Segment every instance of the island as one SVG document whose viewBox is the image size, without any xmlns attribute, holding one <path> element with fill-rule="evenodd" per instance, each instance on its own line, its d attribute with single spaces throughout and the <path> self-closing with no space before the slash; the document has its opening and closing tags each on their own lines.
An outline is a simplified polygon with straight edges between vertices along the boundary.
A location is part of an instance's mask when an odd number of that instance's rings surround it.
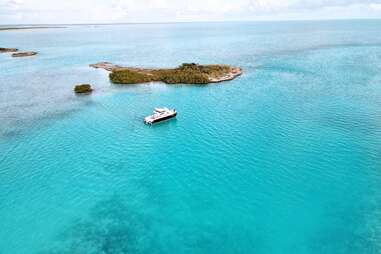
<svg viewBox="0 0 381 254">
<path fill-rule="evenodd" d="M 19 50 L 16 48 L 4 48 L 0 47 L 0 53 L 7 53 L 12 52 L 16 52 Z"/>
<path fill-rule="evenodd" d="M 93 90 L 90 84 L 79 84 L 81 85 L 76 85 L 74 88 L 74 92 L 78 94 L 87 94 L 92 92 Z"/>
<path fill-rule="evenodd" d="M 118 84 L 136 84 L 152 82 L 163 82 L 167 84 L 204 84 L 215 83 L 232 80 L 242 74 L 242 69 L 238 67 L 234 67 L 227 65 L 201 65 L 193 63 L 184 63 L 176 68 L 156 69 L 129 67 L 125 67 L 106 62 L 102 62 L 90 65 L 91 67 L 104 69 L 111 72 L 109 75 L 111 82 Z"/>
<path fill-rule="evenodd" d="M 37 54 L 37 52 L 30 51 L 28 52 L 22 52 L 14 53 L 13 52 L 12 57 L 24 57 L 33 56 Z"/>
</svg>

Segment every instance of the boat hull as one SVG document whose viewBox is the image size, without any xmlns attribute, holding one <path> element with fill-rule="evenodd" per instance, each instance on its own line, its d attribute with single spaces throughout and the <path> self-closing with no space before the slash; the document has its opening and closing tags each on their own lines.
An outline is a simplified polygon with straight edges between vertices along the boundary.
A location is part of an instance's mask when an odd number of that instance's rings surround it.
<svg viewBox="0 0 381 254">
<path fill-rule="evenodd" d="M 175 118 L 177 116 L 177 112 L 175 113 L 174 114 L 163 117 L 156 119 L 153 120 L 149 122 L 145 121 L 146 124 L 152 124 L 150 125 L 157 123 L 168 120 L 172 118 Z"/>
</svg>

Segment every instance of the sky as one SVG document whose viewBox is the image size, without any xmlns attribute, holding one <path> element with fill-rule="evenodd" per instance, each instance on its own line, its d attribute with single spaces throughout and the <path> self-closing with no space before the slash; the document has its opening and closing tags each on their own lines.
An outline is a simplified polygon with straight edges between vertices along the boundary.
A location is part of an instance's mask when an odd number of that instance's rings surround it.
<svg viewBox="0 0 381 254">
<path fill-rule="evenodd" d="M 368 18 L 381 18 L 381 0 L 59 0 L 0 0 L 0 24 L 63 24 L 86 23 L 160 22 L 218 21 L 257 20 L 272 20 L 345 19 Z"/>
</svg>

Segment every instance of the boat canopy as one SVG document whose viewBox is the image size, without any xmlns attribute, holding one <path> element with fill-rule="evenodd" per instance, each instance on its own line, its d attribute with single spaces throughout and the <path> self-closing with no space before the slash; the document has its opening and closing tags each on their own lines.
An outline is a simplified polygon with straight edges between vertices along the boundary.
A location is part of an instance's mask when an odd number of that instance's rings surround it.
<svg viewBox="0 0 381 254">
<path fill-rule="evenodd" d="M 167 112 L 170 110 L 167 108 L 155 108 L 155 112 L 162 113 Z"/>
</svg>

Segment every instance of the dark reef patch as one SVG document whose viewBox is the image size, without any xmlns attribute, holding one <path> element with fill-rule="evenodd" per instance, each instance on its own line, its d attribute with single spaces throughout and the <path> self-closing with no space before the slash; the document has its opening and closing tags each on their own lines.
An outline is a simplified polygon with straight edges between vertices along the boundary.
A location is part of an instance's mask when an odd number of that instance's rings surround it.
<svg viewBox="0 0 381 254">
<path fill-rule="evenodd" d="M 199 211 L 192 211 L 187 207 L 183 207 L 187 212 L 180 215 L 166 210 L 166 206 L 162 204 L 153 211 L 152 207 L 147 210 L 134 208 L 132 204 L 125 197 L 114 196 L 96 204 L 84 218 L 75 220 L 59 234 L 49 249 L 38 254 L 125 254 L 180 253 L 247 253 L 237 244 L 235 240 L 244 239 L 252 233 L 252 229 L 246 225 L 238 225 L 233 221 L 229 222 L 225 216 L 217 215 L 217 222 L 215 213 L 212 218 L 210 214 Z M 259 250 L 261 240 L 255 235 L 249 245 L 251 249 Z M 151 199 L 151 203 L 156 201 Z"/>
<path fill-rule="evenodd" d="M 379 243 L 381 239 L 381 236 L 374 233 L 377 231 L 371 231 L 372 227 L 376 227 L 379 225 L 378 220 L 380 213 L 377 209 L 377 204 L 379 201 L 379 197 L 376 197 L 374 201 L 378 201 L 373 204 L 366 203 L 354 204 L 340 211 L 335 211 L 332 214 L 330 207 L 334 207 L 334 204 L 327 208 L 326 219 L 329 223 L 320 229 L 312 239 L 309 239 L 308 253 L 335 253 L 339 254 L 356 253 L 361 253 L 374 254 L 379 253 Z M 372 199 L 372 195 L 368 196 Z M 347 225 L 344 227 L 341 225 Z"/>
<path fill-rule="evenodd" d="M 149 227 L 150 223 L 147 222 L 147 218 L 131 210 L 120 197 L 115 196 L 109 199 L 99 202 L 92 208 L 87 218 L 76 220 L 58 236 L 59 242 L 57 246 L 47 251 L 41 252 L 41 254 L 84 254 L 88 253 L 97 254 L 136 253 L 149 253 L 150 244 L 146 244 L 147 239 L 151 239 Z"/>
</svg>

